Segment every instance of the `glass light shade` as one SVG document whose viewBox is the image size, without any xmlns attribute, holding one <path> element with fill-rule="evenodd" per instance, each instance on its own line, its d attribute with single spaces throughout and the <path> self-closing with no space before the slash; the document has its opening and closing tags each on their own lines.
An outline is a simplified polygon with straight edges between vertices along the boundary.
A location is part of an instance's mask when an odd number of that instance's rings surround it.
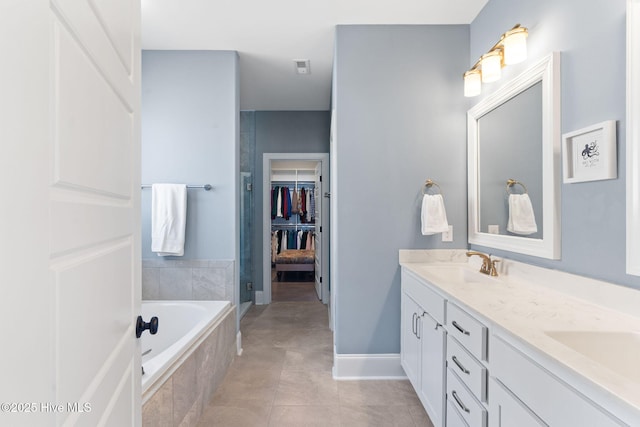
<svg viewBox="0 0 640 427">
<path fill-rule="evenodd" d="M 470 70 L 464 73 L 464 97 L 473 97 L 479 95 L 481 92 L 481 75 L 479 70 L 475 69 L 474 70 Z"/>
<path fill-rule="evenodd" d="M 502 43 L 504 50 L 504 63 L 507 65 L 516 64 L 523 61 L 527 58 L 527 46 L 526 41 L 528 33 L 526 28 L 519 27 L 505 33 Z"/>
<path fill-rule="evenodd" d="M 481 56 L 481 68 L 482 82 L 485 83 L 493 82 L 498 80 L 501 78 L 501 74 L 502 56 L 500 50 L 494 50 L 490 52 Z"/>
</svg>

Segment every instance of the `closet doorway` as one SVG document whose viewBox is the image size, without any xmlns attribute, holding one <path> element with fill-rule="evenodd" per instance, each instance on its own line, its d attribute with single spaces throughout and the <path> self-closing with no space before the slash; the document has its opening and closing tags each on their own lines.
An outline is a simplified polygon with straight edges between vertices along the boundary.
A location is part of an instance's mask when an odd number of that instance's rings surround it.
<svg viewBox="0 0 640 427">
<path fill-rule="evenodd" d="M 264 153 L 263 159 L 263 301 L 266 305 L 273 300 L 272 276 L 279 292 L 286 289 L 287 283 L 295 283 L 302 289 L 304 281 L 311 282 L 316 299 L 328 305 L 330 301 L 329 270 L 329 200 L 328 196 L 329 184 L 329 155 L 325 153 Z M 291 292 L 295 292 L 292 285 Z"/>
</svg>

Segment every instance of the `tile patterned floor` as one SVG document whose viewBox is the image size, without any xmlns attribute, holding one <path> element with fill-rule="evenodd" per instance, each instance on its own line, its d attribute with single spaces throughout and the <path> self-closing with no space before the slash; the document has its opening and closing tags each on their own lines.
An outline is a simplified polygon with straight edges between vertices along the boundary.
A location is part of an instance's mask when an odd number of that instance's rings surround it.
<svg viewBox="0 0 640 427">
<path fill-rule="evenodd" d="M 314 272 L 281 272 L 279 278 L 273 268 L 272 270 L 272 283 L 271 287 L 272 297 L 272 301 L 276 302 L 283 301 L 319 301 L 315 289 Z"/>
<path fill-rule="evenodd" d="M 223 383 L 204 412 L 198 425 L 202 427 L 216 426 L 233 427 L 301 427 L 305 426 L 330 427 L 403 427 L 432 426 L 416 395 L 408 381 L 334 381 L 331 374 L 333 360 L 332 334 L 328 327 L 327 308 L 319 302 L 275 302 L 268 306 L 253 306 L 241 321 L 244 354 L 236 357 Z"/>
</svg>

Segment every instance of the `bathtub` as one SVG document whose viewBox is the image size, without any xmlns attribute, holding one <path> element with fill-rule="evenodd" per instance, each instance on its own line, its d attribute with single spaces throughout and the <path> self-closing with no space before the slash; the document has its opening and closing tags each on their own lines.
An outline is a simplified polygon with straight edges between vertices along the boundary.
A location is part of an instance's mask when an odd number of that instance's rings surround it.
<svg viewBox="0 0 640 427">
<path fill-rule="evenodd" d="M 144 371 L 142 381 L 143 424 L 153 425 L 156 418 L 164 420 L 173 419 L 175 424 L 195 425 L 202 409 L 203 403 L 207 403 L 226 372 L 236 351 L 235 311 L 229 301 L 142 301 L 142 318 L 148 322 L 152 316 L 158 316 L 158 331 L 155 336 L 146 331 L 141 336 L 142 367 Z M 174 402 L 173 406 L 165 404 L 169 395 Z M 188 417 L 193 422 L 183 423 Z M 167 409 L 173 413 L 166 413 Z"/>
</svg>

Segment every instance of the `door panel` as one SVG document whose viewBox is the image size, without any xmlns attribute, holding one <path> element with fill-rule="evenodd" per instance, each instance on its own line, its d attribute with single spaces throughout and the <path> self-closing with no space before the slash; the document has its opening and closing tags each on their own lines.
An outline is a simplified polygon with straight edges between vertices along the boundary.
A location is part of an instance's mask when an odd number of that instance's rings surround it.
<svg viewBox="0 0 640 427">
<path fill-rule="evenodd" d="M 120 0 L 114 2 L 98 1 L 55 0 L 51 3 L 51 112 L 51 185 L 49 193 L 49 228 L 50 268 L 53 275 L 53 330 L 55 381 L 55 403 L 78 403 L 79 409 L 56 414 L 56 424 L 101 425 L 136 425 L 140 423 L 140 373 L 139 346 L 135 341 L 134 322 L 140 308 L 140 289 L 139 74 L 139 2 Z M 81 411 L 83 403 L 91 403 L 90 412 Z"/>
<path fill-rule="evenodd" d="M 132 32 L 132 20 L 135 15 L 132 10 L 137 4 L 129 0 L 91 0 L 89 3 L 106 34 L 127 73 L 132 74 L 133 52 L 133 45 L 132 40 L 134 35 Z"/>
<path fill-rule="evenodd" d="M 54 56 L 56 60 L 54 72 L 54 89 L 57 95 L 54 107 L 55 150 L 54 155 L 54 183 L 86 187 L 128 199 L 131 197 L 131 172 L 133 127 L 134 123 L 129 106 L 95 68 L 81 47 L 60 23 L 55 23 L 54 28 Z"/>
<path fill-rule="evenodd" d="M 61 191 L 52 192 L 50 209 L 51 221 L 57 226 L 51 230 L 51 251 L 54 256 L 79 247 L 87 247 L 98 242 L 104 242 L 118 238 L 123 238 L 132 234 L 134 230 L 134 224 L 131 215 L 131 208 L 128 202 L 119 203 L 104 197 L 87 194 L 82 194 L 82 201 L 78 200 L 81 193 L 74 191 Z M 67 233 L 68 229 L 74 229 L 76 233 Z"/>
<path fill-rule="evenodd" d="M 121 16 L 111 12 L 107 13 L 106 8 L 102 3 L 110 3 L 106 1 L 51 0 L 51 8 L 54 15 L 54 20 L 65 26 L 87 55 L 95 66 L 95 71 L 103 76 L 117 92 L 122 99 L 131 106 L 131 112 L 137 107 L 139 96 L 139 88 L 136 83 L 139 77 L 140 46 L 139 42 L 140 32 L 140 1 L 130 1 L 130 8 L 121 7 Z M 131 53 L 131 67 L 124 66 L 121 56 L 126 56 L 126 51 Z M 116 41 L 116 30 L 118 40 L 127 40 L 128 47 L 124 48 L 118 45 L 122 41 Z M 116 0 L 120 3 L 127 0 Z"/>
<path fill-rule="evenodd" d="M 423 311 L 413 299 L 403 292 L 401 296 L 401 364 L 407 376 L 415 390 L 420 390 L 421 385 L 420 368 L 420 344 L 419 334 L 420 318 L 419 316 Z"/>
<path fill-rule="evenodd" d="M 95 375 L 107 364 L 113 363 L 112 357 L 116 357 L 112 352 L 122 347 L 119 343 L 129 337 L 129 319 L 134 318 L 131 303 L 124 306 L 123 301 L 131 300 L 131 290 L 130 283 L 132 275 L 131 262 L 132 245 L 128 240 L 112 246 L 94 248 L 87 254 L 77 252 L 67 259 L 53 266 L 56 279 L 56 326 L 58 330 L 56 346 L 58 372 L 61 377 L 59 381 L 59 398 L 66 402 L 79 402 L 85 391 L 94 381 L 102 379 Z M 75 373 L 67 377 L 61 375 L 66 372 Z M 112 319 L 108 323 L 101 319 Z"/>
<path fill-rule="evenodd" d="M 315 287 L 318 298 L 322 301 L 323 299 L 322 272 L 323 273 L 322 245 L 323 245 L 321 228 L 322 226 L 322 197 L 318 197 L 322 194 L 322 164 L 320 161 L 315 168 L 315 187 L 314 191 L 315 211 L 314 213 L 315 219 Z"/>
</svg>

